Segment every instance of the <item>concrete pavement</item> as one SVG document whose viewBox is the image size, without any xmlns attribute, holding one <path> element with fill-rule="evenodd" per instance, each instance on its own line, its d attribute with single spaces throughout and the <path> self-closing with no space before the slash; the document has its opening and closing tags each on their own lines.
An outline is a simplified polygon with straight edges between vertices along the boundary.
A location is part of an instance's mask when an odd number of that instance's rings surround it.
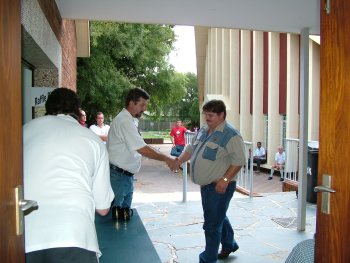
<svg viewBox="0 0 350 263">
<path fill-rule="evenodd" d="M 199 263 L 198 256 L 205 246 L 204 233 L 202 228 L 203 222 L 202 208 L 200 200 L 199 187 L 188 180 L 188 187 L 187 202 L 182 202 L 182 173 L 175 174 L 168 169 L 166 165 L 160 162 L 144 158 L 140 173 L 136 175 L 135 188 L 133 207 L 136 208 L 163 263 Z M 235 230 L 235 237 L 240 247 L 238 251 L 222 262 L 248 263 L 280 263 L 284 262 L 291 250 L 298 242 L 312 237 L 315 231 L 316 215 L 316 204 L 307 204 L 306 230 L 301 233 L 296 230 L 297 201 L 295 192 L 265 194 L 261 197 L 250 198 L 236 192 L 228 210 L 228 216 Z M 155 145 L 161 152 L 170 153 L 170 145 Z"/>
</svg>

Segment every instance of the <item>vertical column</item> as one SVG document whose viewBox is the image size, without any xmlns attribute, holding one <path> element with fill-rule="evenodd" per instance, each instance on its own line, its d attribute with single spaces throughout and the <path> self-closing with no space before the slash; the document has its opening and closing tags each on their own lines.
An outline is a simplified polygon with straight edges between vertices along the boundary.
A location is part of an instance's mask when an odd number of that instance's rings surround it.
<svg viewBox="0 0 350 263">
<path fill-rule="evenodd" d="M 209 94 L 210 78 L 210 67 L 211 69 L 210 62 L 210 53 L 209 49 L 210 43 L 208 40 L 208 45 L 206 47 L 206 52 L 205 67 L 204 88 L 203 99 L 204 99 L 206 94 Z M 209 38 L 210 31 L 209 29 L 208 38 Z M 201 104 L 202 102 L 198 103 Z"/>
<path fill-rule="evenodd" d="M 263 50 L 263 32 L 255 31 L 253 33 L 253 95 L 253 101 L 252 124 L 252 141 L 254 146 L 258 141 L 264 141 L 265 123 L 263 111 Z"/>
<path fill-rule="evenodd" d="M 293 34 L 288 34 L 287 37 L 287 103 L 286 114 L 287 118 L 286 123 L 286 137 L 295 139 L 299 138 L 298 132 L 299 122 L 298 106 L 299 88 L 299 35 Z"/>
<path fill-rule="evenodd" d="M 299 168 L 298 175 L 299 173 L 298 184 L 298 204 L 297 225 L 297 229 L 301 231 L 305 230 L 306 218 L 306 194 L 307 180 L 306 176 L 307 160 L 307 145 L 308 123 L 308 109 L 309 87 L 309 29 L 304 27 L 301 31 L 301 42 L 300 63 L 300 127 L 299 132 L 300 136 L 299 151 Z"/>
<path fill-rule="evenodd" d="M 231 105 L 230 110 L 227 115 L 227 119 L 238 129 L 240 130 L 240 126 L 239 101 L 240 97 L 239 86 L 239 67 L 240 63 L 239 58 L 239 48 L 240 44 L 239 39 L 239 34 L 240 34 L 239 30 L 233 29 L 229 29 L 229 47 L 230 51 L 229 56 L 229 65 L 230 63 L 229 72 L 230 77 L 229 80 L 229 104 Z"/>
<path fill-rule="evenodd" d="M 222 49 L 223 47 L 222 56 L 222 95 L 227 98 L 229 97 L 230 89 L 230 29 L 223 29 L 223 42 Z M 225 106 L 229 106 L 231 105 L 227 105 Z"/>
<path fill-rule="evenodd" d="M 309 126 L 308 135 L 308 140 L 319 141 L 319 118 L 320 96 L 320 46 L 314 41 L 310 40 L 309 58 L 310 58 L 309 69 L 310 76 L 309 77 L 309 119 L 308 128 Z"/>
<path fill-rule="evenodd" d="M 222 73 L 223 51 L 223 29 L 219 28 L 217 29 L 216 42 L 216 51 L 217 49 L 216 55 L 217 53 L 216 62 L 216 66 L 215 64 L 216 71 L 216 75 L 215 90 L 215 94 L 222 95 Z"/>
<path fill-rule="evenodd" d="M 240 81 L 241 79 L 240 88 L 241 95 L 240 100 L 240 130 L 244 140 L 248 141 L 252 140 L 251 122 L 250 105 L 250 73 L 251 75 L 250 66 L 250 43 L 251 39 L 250 38 L 251 32 L 246 30 L 241 30 L 241 40 L 240 45 L 241 49 L 240 64 Z"/>
<path fill-rule="evenodd" d="M 269 32 L 269 68 L 268 77 L 269 81 L 268 90 L 268 144 L 267 148 L 268 152 L 268 156 L 267 163 L 271 165 L 274 161 L 274 155 L 280 142 L 280 126 L 279 103 L 279 44 L 280 42 L 279 33 L 275 33 Z"/>
<path fill-rule="evenodd" d="M 211 28 L 210 31 L 211 31 L 210 36 L 210 49 L 209 47 L 210 53 L 210 77 L 209 94 L 215 94 L 216 75 L 217 69 L 216 70 L 217 62 L 217 29 L 215 28 Z"/>
</svg>

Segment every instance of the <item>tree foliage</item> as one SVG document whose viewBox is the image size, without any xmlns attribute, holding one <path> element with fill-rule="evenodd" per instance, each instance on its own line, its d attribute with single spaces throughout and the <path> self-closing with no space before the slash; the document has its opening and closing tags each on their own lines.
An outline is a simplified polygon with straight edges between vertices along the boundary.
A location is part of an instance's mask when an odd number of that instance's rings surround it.
<svg viewBox="0 0 350 263">
<path fill-rule="evenodd" d="M 191 73 L 187 73 L 185 74 L 186 80 L 186 93 L 182 100 L 179 104 L 179 115 L 180 119 L 187 123 L 187 125 L 193 128 L 194 127 L 199 127 L 200 123 L 199 101 L 198 100 L 198 84 L 197 77 L 195 74 Z"/>
<path fill-rule="evenodd" d="M 170 114 L 169 109 L 169 105 L 174 101 L 180 101 L 185 93 L 186 78 L 181 74 L 175 72 L 173 67 L 167 62 L 167 56 L 171 51 L 175 40 L 175 36 L 171 26 L 159 25 L 131 24 L 111 22 L 91 22 L 91 43 L 90 58 L 78 58 L 78 94 L 82 101 L 82 106 L 88 115 L 88 122 L 93 122 L 96 112 L 101 111 L 105 114 L 105 118 L 113 117 L 121 110 L 124 105 L 124 96 L 127 91 L 134 87 L 141 87 L 151 94 L 151 98 L 148 110 L 157 118 L 162 114 Z"/>
</svg>

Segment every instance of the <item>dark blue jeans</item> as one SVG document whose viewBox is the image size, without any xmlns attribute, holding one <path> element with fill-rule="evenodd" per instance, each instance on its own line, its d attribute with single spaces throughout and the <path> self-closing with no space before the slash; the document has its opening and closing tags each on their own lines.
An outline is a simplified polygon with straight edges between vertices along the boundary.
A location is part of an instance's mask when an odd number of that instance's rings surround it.
<svg viewBox="0 0 350 263">
<path fill-rule="evenodd" d="M 111 184 L 115 197 L 113 204 L 113 206 L 118 206 L 122 208 L 130 208 L 131 206 L 133 196 L 134 186 L 134 176 L 128 176 L 120 173 L 112 169 L 110 169 L 110 176 Z"/>
<path fill-rule="evenodd" d="M 184 146 L 182 145 L 176 145 L 175 147 L 176 151 L 174 150 L 171 151 L 171 155 L 177 157 L 179 157 L 181 154 L 184 148 Z"/>
<path fill-rule="evenodd" d="M 202 205 L 204 213 L 204 223 L 203 228 L 205 232 L 206 245 L 204 250 L 199 256 L 200 263 L 216 263 L 217 261 L 219 246 L 221 242 L 222 246 L 222 249 L 228 251 L 232 250 L 236 242 L 234 238 L 234 232 L 229 220 L 226 215 L 227 210 L 236 188 L 236 182 L 231 182 L 228 186 L 224 194 L 220 194 L 215 191 L 215 183 L 204 186 L 201 187 L 201 191 Z"/>
</svg>

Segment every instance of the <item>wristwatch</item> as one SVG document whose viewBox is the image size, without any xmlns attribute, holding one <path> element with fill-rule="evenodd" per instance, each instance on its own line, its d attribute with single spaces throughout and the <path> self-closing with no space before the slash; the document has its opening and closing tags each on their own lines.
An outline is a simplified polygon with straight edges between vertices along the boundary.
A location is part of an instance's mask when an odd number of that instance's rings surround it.
<svg viewBox="0 0 350 263">
<path fill-rule="evenodd" d="M 221 178 L 226 182 L 228 182 L 228 179 L 225 177 Z"/>
</svg>

